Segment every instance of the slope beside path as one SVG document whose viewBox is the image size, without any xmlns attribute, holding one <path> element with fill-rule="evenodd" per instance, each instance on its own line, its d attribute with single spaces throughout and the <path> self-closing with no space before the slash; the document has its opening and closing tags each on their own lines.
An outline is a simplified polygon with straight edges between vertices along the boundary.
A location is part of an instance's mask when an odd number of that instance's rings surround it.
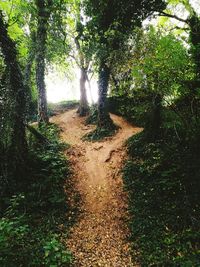
<svg viewBox="0 0 200 267">
<path fill-rule="evenodd" d="M 111 115 L 113 121 L 121 127 L 115 136 L 107 138 L 100 142 L 89 142 L 81 140 L 82 136 L 94 129 L 94 126 L 85 126 L 83 118 L 78 117 L 75 110 L 71 110 L 50 119 L 62 128 L 61 137 L 65 142 L 69 143 L 72 147 L 68 153 L 76 183 L 76 190 L 80 193 L 82 201 L 81 211 L 82 211 L 77 223 L 71 228 L 70 235 L 66 245 L 72 252 L 74 256 L 74 266 L 93 267 L 99 266 L 108 267 L 131 267 L 138 266 L 131 262 L 130 243 L 128 242 L 129 232 L 128 227 L 127 196 L 123 189 L 122 177 L 120 172 L 126 152 L 124 146 L 124 142 L 132 135 L 137 133 L 142 130 L 127 123 L 123 118 L 115 115 Z"/>
</svg>

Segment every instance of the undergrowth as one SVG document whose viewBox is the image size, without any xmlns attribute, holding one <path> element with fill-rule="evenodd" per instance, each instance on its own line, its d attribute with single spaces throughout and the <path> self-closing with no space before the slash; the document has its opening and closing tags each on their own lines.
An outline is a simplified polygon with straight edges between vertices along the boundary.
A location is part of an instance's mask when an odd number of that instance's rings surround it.
<svg viewBox="0 0 200 267">
<path fill-rule="evenodd" d="M 67 101 L 63 101 L 56 103 L 48 103 L 48 112 L 49 116 L 52 116 L 57 114 L 58 113 L 64 112 L 69 110 L 72 109 L 78 108 L 79 102 L 75 100 L 69 100 Z"/>
<path fill-rule="evenodd" d="M 68 266 L 72 260 L 72 256 L 61 241 L 64 237 L 63 232 L 67 232 L 69 222 L 65 223 L 67 209 L 66 198 L 64 190 L 64 183 L 66 178 L 69 177 L 69 168 L 66 159 L 63 155 L 62 150 L 67 147 L 60 143 L 58 137 L 59 130 L 56 126 L 52 125 L 40 127 L 40 132 L 50 141 L 45 145 L 40 145 L 33 135 L 28 136 L 29 144 L 29 158 L 27 161 L 27 180 L 22 182 L 21 190 L 16 191 L 16 194 L 9 198 L 5 199 L 4 207 L 8 207 L 1 213 L 0 226 L 0 266 L 4 267 L 23 266 Z"/>
<path fill-rule="evenodd" d="M 188 143 L 175 142 L 172 137 L 164 141 L 160 140 L 154 143 L 146 141 L 144 132 L 129 139 L 128 143 L 129 159 L 124 169 L 124 177 L 125 187 L 129 194 L 129 208 L 131 216 L 130 228 L 132 235 L 131 239 L 133 247 L 134 258 L 144 267 L 155 266 L 176 266 L 187 267 L 200 266 L 200 236 L 199 225 L 200 217 L 199 194 L 200 184 L 199 179 L 200 175 L 199 168 L 200 164 L 199 149 Z"/>
<path fill-rule="evenodd" d="M 140 127 L 144 127 L 146 123 L 147 118 L 147 114 L 149 114 L 151 109 L 151 101 L 152 103 L 150 96 L 142 95 L 141 97 L 141 89 L 139 92 L 135 92 L 134 96 L 133 97 L 129 97 L 125 95 L 121 96 L 112 96 L 108 97 L 108 108 L 109 112 L 119 115 L 123 117 L 128 121 L 131 123 Z"/>
<path fill-rule="evenodd" d="M 90 111 L 89 115 L 86 119 L 85 123 L 87 124 L 85 125 L 89 124 L 96 125 L 98 122 L 98 113 L 97 104 L 95 104 L 90 107 Z"/>
<path fill-rule="evenodd" d="M 90 132 L 85 135 L 84 135 L 82 139 L 86 141 L 98 141 L 102 140 L 107 137 L 113 136 L 117 131 L 119 128 L 119 126 L 113 123 L 109 116 L 106 127 L 102 127 L 98 126 L 98 114 L 97 105 L 93 105 L 90 109 L 90 114 L 87 118 L 86 120 L 86 124 L 88 124 L 97 125 L 96 129 L 91 132 Z"/>
<path fill-rule="evenodd" d="M 108 129 L 107 127 L 106 129 L 104 128 L 96 126 L 98 127 L 93 131 L 88 133 L 89 134 L 84 135 L 82 139 L 86 141 L 100 141 L 107 137 L 111 137 L 112 136 L 116 133 L 119 128 L 117 125 L 113 124 L 113 126 Z"/>
</svg>

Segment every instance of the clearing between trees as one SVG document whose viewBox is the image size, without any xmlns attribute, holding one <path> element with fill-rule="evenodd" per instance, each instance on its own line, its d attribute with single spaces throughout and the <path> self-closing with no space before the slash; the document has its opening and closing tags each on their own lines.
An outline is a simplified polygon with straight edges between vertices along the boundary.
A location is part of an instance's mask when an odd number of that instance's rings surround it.
<svg viewBox="0 0 200 267">
<path fill-rule="evenodd" d="M 128 225 L 127 196 L 123 189 L 123 184 L 120 171 L 122 167 L 123 161 L 126 155 L 126 151 L 123 147 L 126 140 L 133 135 L 141 131 L 141 128 L 134 127 L 120 117 L 115 115 L 111 115 L 112 120 L 120 127 L 116 135 L 105 139 L 100 142 L 94 142 L 82 141 L 82 137 L 87 133 L 94 129 L 94 126 L 84 124 L 84 118 L 80 118 L 77 114 L 75 110 L 71 110 L 52 118 L 51 121 L 57 124 L 62 129 L 61 136 L 63 140 L 72 146 L 67 152 L 73 171 L 73 175 L 76 182 L 76 190 L 81 194 L 81 213 L 76 224 L 71 229 L 69 238 L 65 243 L 72 252 L 74 256 L 74 266 L 98 266 L 129 267 L 138 265 L 131 262 L 131 248 L 128 240 L 129 234 Z"/>
</svg>

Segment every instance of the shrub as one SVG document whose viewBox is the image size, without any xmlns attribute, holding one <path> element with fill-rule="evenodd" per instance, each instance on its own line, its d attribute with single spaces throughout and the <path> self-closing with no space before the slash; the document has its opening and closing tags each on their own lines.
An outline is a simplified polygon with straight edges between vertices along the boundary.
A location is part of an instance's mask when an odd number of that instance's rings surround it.
<svg viewBox="0 0 200 267">
<path fill-rule="evenodd" d="M 68 209 L 64 189 L 65 180 L 69 177 L 69 168 L 66 159 L 63 155 L 62 150 L 67 147 L 58 140 L 59 128 L 52 124 L 41 126 L 38 130 L 47 138 L 48 142 L 42 145 L 31 134 L 29 137 L 29 156 L 27 170 L 27 177 L 26 181 L 22 180 L 20 190 L 16 191 L 16 195 L 4 199 L 4 207 L 7 206 L 2 215 L 0 222 L 0 266 L 10 267 L 17 266 L 66 266 L 70 263 L 72 258 L 62 241 L 63 235 L 58 225 L 63 224 L 64 232 L 67 232 L 67 225 L 66 210 Z"/>
</svg>

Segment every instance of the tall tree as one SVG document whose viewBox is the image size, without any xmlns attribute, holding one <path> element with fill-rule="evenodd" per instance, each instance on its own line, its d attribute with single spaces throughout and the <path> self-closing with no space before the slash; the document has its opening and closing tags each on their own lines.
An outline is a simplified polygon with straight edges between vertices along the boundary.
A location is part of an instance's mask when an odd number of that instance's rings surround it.
<svg viewBox="0 0 200 267">
<path fill-rule="evenodd" d="M 52 4 L 53 4 L 51 0 L 46 0 L 42 1 L 38 0 L 34 0 L 37 8 L 38 14 L 37 13 L 38 19 L 37 29 L 36 48 L 36 80 L 38 91 L 38 118 L 39 122 L 43 122 L 48 123 L 47 104 L 47 100 L 45 82 L 45 65 L 46 47 L 48 24 L 48 22 L 50 17 Z"/>
<path fill-rule="evenodd" d="M 77 112 L 80 116 L 84 116 L 88 114 L 89 110 L 88 100 L 87 97 L 86 82 L 89 83 L 88 72 L 90 64 L 91 58 L 91 52 L 88 45 L 88 33 L 87 28 L 85 25 L 83 14 L 83 5 L 82 0 L 75 0 L 69 6 L 71 12 L 68 17 L 66 24 L 66 35 L 68 36 L 67 41 L 70 45 L 70 51 L 68 51 L 69 56 L 75 61 L 75 63 L 79 69 L 80 73 L 80 99 L 79 106 Z"/>
<path fill-rule="evenodd" d="M 99 68 L 99 80 L 98 85 L 99 89 L 98 112 L 98 126 L 102 128 L 108 128 L 111 124 L 111 120 L 106 109 L 106 100 L 112 64 L 112 57 L 113 51 L 119 50 L 122 46 L 123 42 L 128 38 L 129 34 L 135 26 L 141 26 L 141 22 L 155 11 L 159 11 L 164 9 L 165 5 L 164 1 L 160 0 L 146 1 L 148 0 L 132 1 L 125 0 L 123 1 L 118 1 L 104 0 L 100 1 L 94 0 L 86 0 L 86 13 L 90 19 L 87 24 L 92 36 L 92 43 L 96 42 L 96 56 Z"/>
<path fill-rule="evenodd" d="M 200 17 L 193 6 L 192 6 L 190 1 L 188 0 L 181 0 L 177 1 L 177 0 L 173 1 L 169 0 L 167 1 L 169 5 L 166 10 L 160 12 L 159 15 L 162 16 L 175 19 L 178 21 L 185 23 L 188 27 L 182 27 L 184 31 L 184 29 L 189 30 L 189 34 L 191 45 L 191 52 L 196 66 L 196 70 L 197 80 L 200 80 Z M 188 15 L 186 19 L 181 17 L 176 14 L 173 14 L 172 7 L 180 5 L 181 4 L 182 4 L 187 12 L 188 12 Z"/>
<path fill-rule="evenodd" d="M 89 110 L 86 88 L 86 82 L 88 79 L 88 74 L 87 74 L 89 66 L 89 61 L 88 56 L 84 51 L 85 40 L 84 31 L 85 26 L 84 28 L 83 22 L 81 16 L 81 3 L 79 3 L 79 4 L 76 21 L 76 32 L 77 36 L 74 39 L 75 44 L 76 46 L 78 58 L 77 60 L 80 71 L 80 102 L 78 110 L 78 112 L 80 116 L 84 116 L 88 114 Z"/>
<path fill-rule="evenodd" d="M 23 82 L 23 78 L 21 70 L 18 62 L 17 55 L 17 51 L 16 46 L 14 42 L 10 37 L 8 33 L 7 27 L 5 22 L 1 10 L 0 12 L 0 46 L 3 56 L 6 67 L 6 84 L 9 91 L 9 94 L 12 99 L 12 106 L 13 104 L 12 111 L 13 109 L 12 116 L 12 126 L 10 130 L 11 132 L 10 145 L 9 149 L 11 153 L 9 153 L 11 159 L 9 159 L 13 166 L 13 173 L 18 173 L 26 158 L 26 154 L 27 150 L 25 134 L 25 123 L 26 101 L 26 95 L 25 88 Z"/>
</svg>

